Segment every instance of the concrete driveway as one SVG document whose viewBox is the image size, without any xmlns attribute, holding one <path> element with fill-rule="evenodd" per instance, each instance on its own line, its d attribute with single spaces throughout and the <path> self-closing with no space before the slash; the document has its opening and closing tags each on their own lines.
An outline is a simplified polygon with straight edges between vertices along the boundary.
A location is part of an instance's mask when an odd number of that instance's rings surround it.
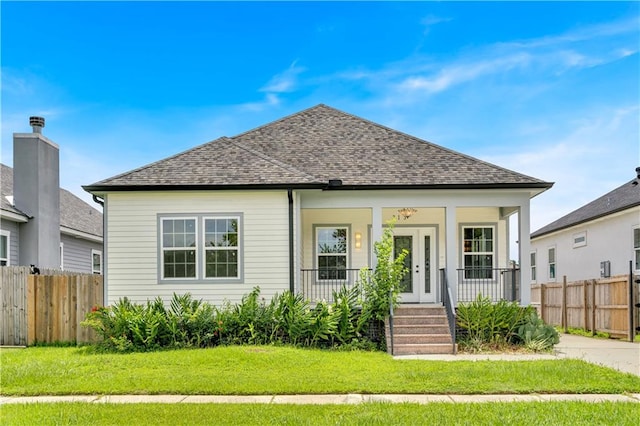
<svg viewBox="0 0 640 426">
<path fill-rule="evenodd" d="M 560 334 L 560 343 L 554 347 L 557 357 L 564 358 L 574 358 L 583 360 L 587 362 L 598 364 L 624 372 L 640 375 L 640 344 L 610 339 L 606 339 L 592 338 L 567 334 Z"/>
</svg>

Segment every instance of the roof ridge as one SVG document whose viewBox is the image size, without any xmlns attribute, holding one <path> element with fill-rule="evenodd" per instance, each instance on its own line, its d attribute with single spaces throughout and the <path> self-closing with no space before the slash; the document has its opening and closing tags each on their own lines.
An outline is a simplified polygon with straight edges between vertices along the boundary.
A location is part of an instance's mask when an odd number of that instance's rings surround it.
<svg viewBox="0 0 640 426">
<path fill-rule="evenodd" d="M 239 148 L 259 157 L 264 160 L 273 164 L 290 172 L 298 174 L 317 181 L 320 182 L 322 181 L 318 177 L 305 172 L 300 170 L 294 166 L 276 159 L 262 152 L 246 146 L 240 142 L 235 140 L 235 136 L 234 138 L 230 138 L 230 143 L 234 145 Z"/>
<path fill-rule="evenodd" d="M 283 121 L 300 115 L 309 111 L 316 109 L 320 107 L 324 107 L 340 111 L 336 109 L 321 103 L 305 109 L 286 116 L 280 118 L 266 123 L 246 131 L 240 133 L 232 137 L 232 139 L 238 138 L 252 132 L 257 131 L 264 128 Z"/>
</svg>

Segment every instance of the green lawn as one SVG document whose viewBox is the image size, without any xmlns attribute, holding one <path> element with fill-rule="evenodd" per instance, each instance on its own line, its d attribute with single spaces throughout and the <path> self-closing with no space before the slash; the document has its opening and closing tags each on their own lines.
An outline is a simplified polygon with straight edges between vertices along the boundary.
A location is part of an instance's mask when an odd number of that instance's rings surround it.
<svg viewBox="0 0 640 426">
<path fill-rule="evenodd" d="M 460 404 L 436 403 L 426 405 L 408 404 L 377 404 L 316 406 L 307 405 L 221 404 L 103 404 L 69 403 L 14 405 L 3 405 L 0 421 L 3 425 L 59 425 L 76 424 L 109 425 L 115 424 L 140 425 L 340 425 L 413 425 L 419 424 L 452 425 L 607 425 L 637 425 L 640 414 L 640 404 L 633 403 L 539 402 L 525 403 Z"/>
<path fill-rule="evenodd" d="M 235 346 L 205 349 L 126 354 L 96 354 L 89 348 L 61 348 L 45 347 L 0 351 L 1 395 L 139 394 L 244 394 L 413 393 L 446 394 L 558 393 L 640 393 L 640 377 L 622 373 L 576 360 L 508 361 L 457 361 L 453 362 L 408 360 L 395 360 L 381 352 L 340 352 L 265 346 Z"/>
</svg>

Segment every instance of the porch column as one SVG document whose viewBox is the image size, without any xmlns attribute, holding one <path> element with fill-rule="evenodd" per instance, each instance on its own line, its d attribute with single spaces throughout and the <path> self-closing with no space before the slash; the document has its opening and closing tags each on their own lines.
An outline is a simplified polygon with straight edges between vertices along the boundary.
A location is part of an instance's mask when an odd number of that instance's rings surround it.
<svg viewBox="0 0 640 426">
<path fill-rule="evenodd" d="M 371 238 L 372 240 L 369 245 L 369 248 L 371 252 L 372 265 L 369 265 L 370 268 L 374 268 L 377 263 L 377 259 L 374 251 L 373 250 L 373 244 L 376 242 L 381 240 L 383 232 L 382 215 L 382 207 L 378 206 L 374 206 L 371 210 L 372 214 L 372 221 Z"/>
<path fill-rule="evenodd" d="M 446 273 L 451 293 L 452 301 L 455 307 L 457 303 L 457 247 L 456 236 L 457 232 L 456 227 L 456 206 L 450 205 L 445 207 L 445 231 Z"/>
<path fill-rule="evenodd" d="M 529 198 L 519 206 L 519 212 L 518 216 L 519 220 L 519 254 L 520 276 L 520 302 L 523 307 L 531 304 L 531 288 L 530 241 L 530 207 Z"/>
</svg>

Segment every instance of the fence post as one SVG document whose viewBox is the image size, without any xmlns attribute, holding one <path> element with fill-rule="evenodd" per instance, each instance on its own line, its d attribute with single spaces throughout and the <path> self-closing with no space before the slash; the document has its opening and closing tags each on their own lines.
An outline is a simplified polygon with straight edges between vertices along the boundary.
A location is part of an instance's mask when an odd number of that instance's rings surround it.
<svg viewBox="0 0 640 426">
<path fill-rule="evenodd" d="M 589 329 L 588 324 L 588 281 L 584 280 L 583 281 L 583 305 L 584 313 L 583 318 L 584 316 L 584 330 L 586 331 Z"/>
<path fill-rule="evenodd" d="M 566 275 L 563 276 L 562 293 L 562 297 L 561 318 L 562 326 L 564 330 L 564 333 L 568 333 L 567 314 L 567 279 Z"/>
<path fill-rule="evenodd" d="M 544 316 L 545 310 L 545 305 L 546 301 L 545 294 L 545 287 L 544 283 L 540 283 L 540 315 L 542 320 L 546 323 L 545 314 Z"/>
<path fill-rule="evenodd" d="M 628 310 L 629 326 L 628 337 L 630 342 L 633 342 L 635 338 L 634 318 L 633 287 L 633 261 L 629 261 L 629 266 L 628 289 Z"/>
<path fill-rule="evenodd" d="M 592 303 L 591 307 L 592 311 L 591 310 L 592 316 L 591 332 L 595 337 L 596 331 L 596 280 L 594 279 L 595 280 L 591 280 L 592 290 Z"/>
</svg>

